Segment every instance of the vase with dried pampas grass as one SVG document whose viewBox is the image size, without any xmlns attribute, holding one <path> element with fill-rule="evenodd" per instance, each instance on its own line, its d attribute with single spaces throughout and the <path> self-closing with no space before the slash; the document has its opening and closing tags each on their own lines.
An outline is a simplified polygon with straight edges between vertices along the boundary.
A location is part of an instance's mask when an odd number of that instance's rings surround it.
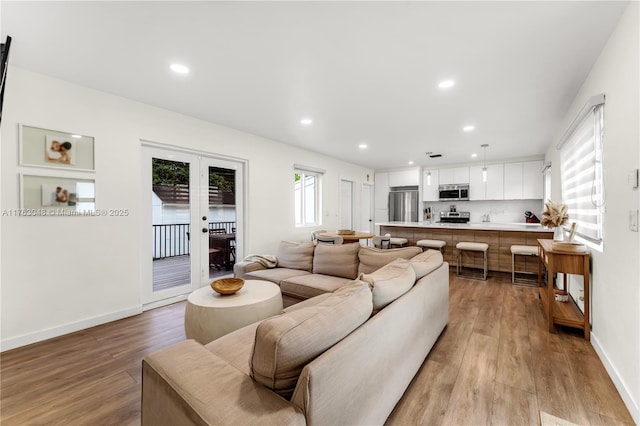
<svg viewBox="0 0 640 426">
<path fill-rule="evenodd" d="M 564 234 L 562 226 L 567 223 L 569 217 L 567 213 L 568 208 L 565 204 L 557 203 L 548 200 L 545 204 L 545 209 L 542 214 L 541 225 L 543 226 L 555 228 L 554 236 L 554 240 L 559 241 L 564 240 Z"/>
</svg>

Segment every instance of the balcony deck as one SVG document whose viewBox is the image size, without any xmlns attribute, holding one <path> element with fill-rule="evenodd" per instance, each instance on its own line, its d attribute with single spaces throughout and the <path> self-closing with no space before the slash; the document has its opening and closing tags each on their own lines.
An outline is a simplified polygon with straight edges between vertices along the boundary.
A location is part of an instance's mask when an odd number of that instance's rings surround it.
<svg viewBox="0 0 640 426">
<path fill-rule="evenodd" d="M 155 260 L 153 263 L 153 291 L 157 291 L 166 289 L 181 285 L 187 284 L 191 281 L 190 274 L 190 255 L 184 255 Z M 210 279 L 232 275 L 233 271 L 218 270 L 212 267 L 209 274 Z"/>
</svg>

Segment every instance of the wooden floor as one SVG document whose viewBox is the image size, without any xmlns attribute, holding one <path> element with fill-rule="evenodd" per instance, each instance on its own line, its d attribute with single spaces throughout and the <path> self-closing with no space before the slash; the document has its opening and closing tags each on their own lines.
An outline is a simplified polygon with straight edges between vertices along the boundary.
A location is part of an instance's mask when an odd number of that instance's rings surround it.
<svg viewBox="0 0 640 426">
<path fill-rule="evenodd" d="M 486 282 L 456 278 L 452 273 L 450 322 L 388 421 L 392 425 L 519 425 L 538 425 L 540 410 L 581 425 L 633 424 L 630 416 L 591 346 L 577 335 L 564 332 L 549 334 L 546 329 L 546 321 L 534 288 L 512 287 L 507 274 Z M 141 360 L 146 354 L 184 339 L 183 321 L 185 301 L 133 317 L 0 354 L 0 422 L 1 426 L 43 424 L 86 425 L 135 425 L 140 423 Z"/>
</svg>

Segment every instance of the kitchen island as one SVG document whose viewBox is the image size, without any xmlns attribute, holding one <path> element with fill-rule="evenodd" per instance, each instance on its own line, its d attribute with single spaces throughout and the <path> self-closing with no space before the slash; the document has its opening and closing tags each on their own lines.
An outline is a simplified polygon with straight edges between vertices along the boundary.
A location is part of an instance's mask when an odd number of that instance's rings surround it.
<svg viewBox="0 0 640 426">
<path fill-rule="evenodd" d="M 538 224 L 518 223 L 497 223 L 491 222 L 469 223 L 412 222 L 411 222 L 388 222 L 375 224 L 380 226 L 381 235 L 388 233 L 395 237 L 406 238 L 410 245 L 415 245 L 418 240 L 425 239 L 441 240 L 446 242 L 445 260 L 455 267 L 456 261 L 456 254 L 455 245 L 461 241 L 488 243 L 489 247 L 488 256 L 488 267 L 490 271 L 511 272 L 512 264 L 510 249 L 512 245 L 520 245 L 537 246 L 537 239 L 553 239 L 553 231 Z M 519 256 L 516 260 L 516 270 L 537 273 L 538 269 L 537 257 L 530 257 Z M 477 259 L 475 266 L 481 267 L 481 260 Z"/>
</svg>

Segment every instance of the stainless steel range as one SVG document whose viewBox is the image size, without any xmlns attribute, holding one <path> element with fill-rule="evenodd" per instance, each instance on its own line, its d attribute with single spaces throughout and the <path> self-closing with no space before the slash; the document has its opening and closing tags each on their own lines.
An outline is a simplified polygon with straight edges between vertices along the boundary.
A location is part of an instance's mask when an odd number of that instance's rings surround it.
<svg viewBox="0 0 640 426">
<path fill-rule="evenodd" d="M 450 212 L 440 212 L 440 222 L 445 223 L 468 223 L 470 219 L 470 212 L 448 211 Z"/>
</svg>

